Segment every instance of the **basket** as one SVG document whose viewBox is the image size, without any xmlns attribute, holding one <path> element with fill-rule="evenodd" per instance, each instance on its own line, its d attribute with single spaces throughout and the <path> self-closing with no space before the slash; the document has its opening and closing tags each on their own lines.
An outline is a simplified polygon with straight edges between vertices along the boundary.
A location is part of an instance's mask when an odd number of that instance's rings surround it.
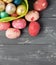
<svg viewBox="0 0 56 65">
<path fill-rule="evenodd" d="M 28 4 L 28 0 L 22 0 L 24 1 L 20 4 L 24 4 L 26 7 L 26 9 L 25 13 L 17 17 L 9 17 L 11 16 L 0 19 L 0 22 L 6 22 L 10 21 L 23 17 L 27 14 L 28 10 L 28 6 L 29 8 Z"/>
</svg>

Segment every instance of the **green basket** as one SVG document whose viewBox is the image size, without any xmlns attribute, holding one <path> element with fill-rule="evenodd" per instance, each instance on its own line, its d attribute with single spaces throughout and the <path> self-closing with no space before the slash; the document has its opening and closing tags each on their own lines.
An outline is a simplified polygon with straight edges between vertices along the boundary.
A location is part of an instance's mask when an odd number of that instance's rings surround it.
<svg viewBox="0 0 56 65">
<path fill-rule="evenodd" d="M 28 11 L 28 6 L 29 8 L 28 4 L 28 0 L 23 0 L 22 5 L 23 3 L 26 7 L 26 9 L 25 13 L 17 17 L 7 17 L 0 19 L 0 22 L 9 22 L 16 19 L 20 18 L 26 15 Z"/>
</svg>

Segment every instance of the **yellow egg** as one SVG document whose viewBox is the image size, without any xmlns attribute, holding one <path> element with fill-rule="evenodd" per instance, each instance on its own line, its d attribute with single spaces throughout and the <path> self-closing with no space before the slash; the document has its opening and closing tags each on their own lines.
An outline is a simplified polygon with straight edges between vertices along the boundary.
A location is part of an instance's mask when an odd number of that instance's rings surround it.
<svg viewBox="0 0 56 65">
<path fill-rule="evenodd" d="M 0 0 L 0 12 L 4 10 L 5 8 L 5 3 L 4 2 Z"/>
<path fill-rule="evenodd" d="M 17 11 L 16 11 L 18 15 L 21 15 L 25 13 L 26 9 L 25 5 L 20 5 L 17 7 Z"/>
<path fill-rule="evenodd" d="M 13 1 L 14 0 L 3 0 L 5 3 L 9 3 Z"/>
</svg>

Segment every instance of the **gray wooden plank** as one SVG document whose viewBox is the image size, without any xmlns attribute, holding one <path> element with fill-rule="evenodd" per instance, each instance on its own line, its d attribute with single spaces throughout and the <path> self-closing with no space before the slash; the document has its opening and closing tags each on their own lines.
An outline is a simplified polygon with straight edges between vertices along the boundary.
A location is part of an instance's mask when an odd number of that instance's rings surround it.
<svg viewBox="0 0 56 65">
<path fill-rule="evenodd" d="M 40 11 L 41 15 L 39 16 L 46 18 L 44 17 L 50 18 L 48 17 L 52 18 L 50 17 L 56 17 L 56 0 L 46 0 L 48 1 L 48 5 L 47 9 L 41 12 Z M 33 1 L 29 0 L 30 10 L 32 10 L 34 8 L 32 7 L 35 0 L 31 0 Z"/>
<path fill-rule="evenodd" d="M 51 44 L 53 45 L 8 45 L 2 46 L 1 44 L 0 49 L 0 65 L 47 65 L 45 64 L 52 65 L 56 65 L 56 45 L 55 47 L 56 44 Z"/>
<path fill-rule="evenodd" d="M 15 44 L 49 44 L 56 43 L 56 18 L 43 18 L 39 20 L 39 22 L 41 25 L 41 29 L 40 33 L 37 37 L 33 37 L 29 36 L 28 31 L 28 29 L 27 28 L 23 30 L 23 33 L 20 38 L 12 40 L 6 38 L 5 36 L 5 32 L 0 32 L 0 44 L 8 45 L 12 44 L 10 45 Z"/>
</svg>

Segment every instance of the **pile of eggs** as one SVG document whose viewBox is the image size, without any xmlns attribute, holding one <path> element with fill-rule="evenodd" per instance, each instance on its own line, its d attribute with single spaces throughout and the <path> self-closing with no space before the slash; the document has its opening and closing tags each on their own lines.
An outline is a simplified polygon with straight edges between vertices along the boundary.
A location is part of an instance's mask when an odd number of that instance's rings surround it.
<svg viewBox="0 0 56 65">
<path fill-rule="evenodd" d="M 9 22 L 2 22 L 1 20 L 0 25 L 0 31 L 2 31 L 6 30 L 5 34 L 7 38 L 12 39 L 14 39 L 20 37 L 21 33 L 21 29 L 27 28 L 26 27 L 28 21 L 29 23 L 28 31 L 30 36 L 34 37 L 38 35 L 40 30 L 40 25 L 38 21 L 36 21 L 40 18 L 39 13 L 39 11 L 41 11 L 45 9 L 46 9 L 47 5 L 48 5 L 47 0 L 35 0 L 35 3 L 34 1 L 33 6 L 34 10 L 29 11 L 25 16 L 25 18 L 23 18 L 17 19 L 12 21 L 12 26 L 11 28 L 11 23 Z M 0 0 L 0 19 L 3 18 L 11 16 L 12 18 L 12 16 L 15 17 L 20 16 L 18 15 L 24 14 L 26 9 L 25 5 L 23 5 L 21 4 L 23 0 Z"/>
<path fill-rule="evenodd" d="M 21 4 L 22 0 L 0 0 L 0 18 L 3 18 L 11 16 L 17 16 L 23 14 L 25 11 L 26 10 L 24 5 Z"/>
</svg>

